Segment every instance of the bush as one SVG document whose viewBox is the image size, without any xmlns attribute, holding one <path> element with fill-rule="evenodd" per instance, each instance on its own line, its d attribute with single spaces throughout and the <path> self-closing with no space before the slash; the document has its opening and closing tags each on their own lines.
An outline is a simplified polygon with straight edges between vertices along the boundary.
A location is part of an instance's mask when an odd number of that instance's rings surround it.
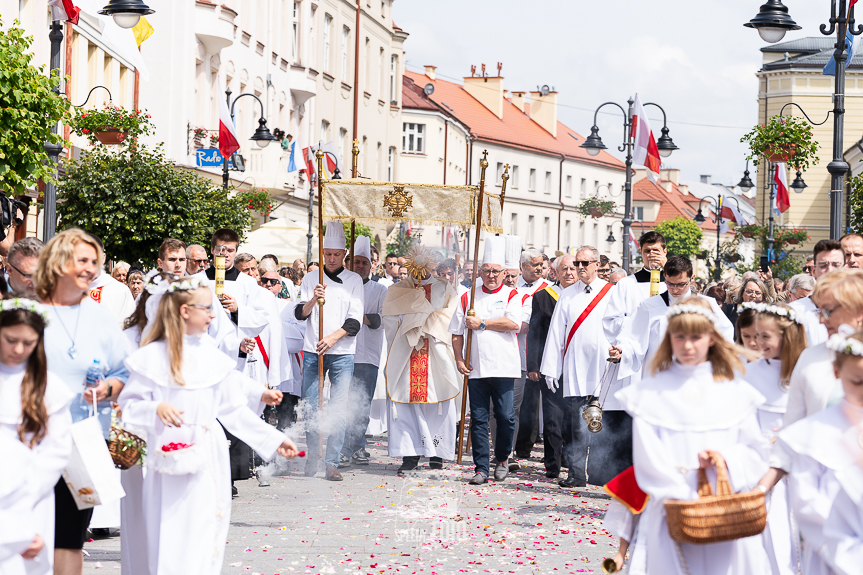
<svg viewBox="0 0 863 575">
<path fill-rule="evenodd" d="M 691 257 L 702 252 L 701 243 L 703 234 L 697 223 L 682 216 L 662 222 L 655 227 L 655 231 L 663 236 L 666 241 L 666 247 L 669 255 L 678 255 L 686 257 Z"/>
</svg>

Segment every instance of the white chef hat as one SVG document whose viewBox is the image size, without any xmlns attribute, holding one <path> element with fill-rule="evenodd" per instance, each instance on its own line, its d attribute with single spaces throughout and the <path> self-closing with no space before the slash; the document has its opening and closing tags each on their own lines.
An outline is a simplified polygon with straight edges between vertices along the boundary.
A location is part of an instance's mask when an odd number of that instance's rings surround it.
<svg viewBox="0 0 863 575">
<path fill-rule="evenodd" d="M 346 244 L 346 240 L 342 223 L 339 221 L 330 221 L 327 225 L 324 240 L 324 249 L 345 249 Z"/>
<path fill-rule="evenodd" d="M 504 269 L 520 269 L 520 258 L 522 250 L 522 239 L 518 236 L 510 235 L 505 236 L 506 245 L 505 250 L 505 260 Z"/>
<path fill-rule="evenodd" d="M 503 266 L 505 265 L 506 240 L 504 236 L 489 236 L 485 238 L 483 264 L 493 264 Z"/>
<path fill-rule="evenodd" d="M 359 235 L 356 239 L 354 246 L 354 256 L 361 256 L 371 260 L 370 240 L 367 236 Z"/>
</svg>

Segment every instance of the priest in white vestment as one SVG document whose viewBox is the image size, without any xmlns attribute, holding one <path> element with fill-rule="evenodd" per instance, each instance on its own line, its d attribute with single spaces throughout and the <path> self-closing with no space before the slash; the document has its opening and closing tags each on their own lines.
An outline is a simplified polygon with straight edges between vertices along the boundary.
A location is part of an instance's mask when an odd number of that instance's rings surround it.
<svg viewBox="0 0 863 575">
<path fill-rule="evenodd" d="M 430 467 L 440 469 L 444 459 L 454 459 L 462 379 L 456 367 L 449 330 L 451 319 L 459 302 L 455 289 L 444 279 L 431 276 L 434 260 L 424 250 L 412 252 L 408 257 L 409 276 L 388 289 L 382 312 L 388 347 L 386 370 L 387 396 L 388 452 L 390 456 L 403 458 L 399 473 L 417 468 L 421 457 L 430 457 Z"/>
<path fill-rule="evenodd" d="M 562 385 L 565 402 L 563 450 L 569 470 L 568 478 L 559 482 L 562 487 L 585 487 L 588 481 L 595 485 L 603 485 L 631 464 L 631 419 L 620 411 L 614 395 L 621 386 L 613 377 L 602 378 L 609 366 L 608 357 L 609 343 L 602 328 L 602 324 L 613 290 L 619 289 L 598 277 L 599 253 L 593 246 L 582 246 L 576 253 L 575 264 L 579 280 L 561 294 L 552 316 L 540 371 L 552 391 Z M 594 399 L 598 400 L 604 411 L 602 432 L 589 433 L 581 411 Z M 590 456 L 591 469 L 587 470 L 589 445 L 593 447 Z"/>
</svg>

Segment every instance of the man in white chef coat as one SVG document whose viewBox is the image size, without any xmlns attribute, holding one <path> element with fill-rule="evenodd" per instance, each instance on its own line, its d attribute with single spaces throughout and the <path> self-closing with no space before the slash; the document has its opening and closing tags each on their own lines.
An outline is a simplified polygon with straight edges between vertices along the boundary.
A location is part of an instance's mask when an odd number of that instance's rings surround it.
<svg viewBox="0 0 863 575">
<path fill-rule="evenodd" d="M 513 394 L 514 382 L 521 374 L 517 334 L 521 326 L 521 303 L 516 289 L 506 287 L 503 282 L 505 258 L 505 237 L 488 235 L 485 240 L 483 263 L 480 269 L 481 285 L 476 285 L 473 315 L 468 315 L 471 294 L 464 294 L 453 315 L 449 330 L 453 335 L 453 350 L 459 372 L 469 377 L 469 391 L 472 453 L 475 465 L 475 476 L 469 481 L 473 485 L 485 484 L 489 475 L 490 453 L 488 423 L 490 402 L 493 406 L 497 425 L 495 443 L 495 463 L 494 476 L 497 481 L 503 481 L 508 475 L 509 456 L 512 449 L 514 430 Z M 464 359 L 465 330 L 473 330 L 469 368 Z"/>
<path fill-rule="evenodd" d="M 691 287 L 693 268 L 691 261 L 685 257 L 673 255 L 668 258 L 663 269 L 667 291 L 644 300 L 636 309 L 630 320 L 625 325 L 617 345 L 612 348 L 611 355 L 615 357 L 621 357 L 618 378 L 625 378 L 638 373 L 642 377 L 647 376 L 650 362 L 661 344 L 668 323 L 666 315 L 669 307 L 689 297 L 703 298 L 711 307 L 716 318 L 717 329 L 729 342 L 734 343 L 734 327 L 713 298 L 695 293 Z"/>
<path fill-rule="evenodd" d="M 811 347 L 827 342 L 828 336 L 827 329 L 820 321 L 820 310 L 811 297 L 807 296 L 790 303 L 789 306 L 797 312 L 799 321 L 805 328 L 807 339 L 807 345 Z M 825 239 L 817 242 L 813 250 L 814 256 L 812 274 L 816 281 L 822 276 L 845 266 L 846 258 L 840 242 L 835 240 Z"/>
<path fill-rule="evenodd" d="M 575 264 L 579 280 L 561 294 L 552 316 L 540 371 L 545 376 L 548 387 L 554 392 L 558 386 L 562 386 L 565 403 L 564 418 L 563 451 L 569 470 L 568 478 L 559 482 L 562 487 L 584 487 L 587 483 L 587 451 L 592 439 L 582 418 L 582 410 L 594 397 L 606 403 L 608 408 L 612 407 L 606 400 L 612 398 L 620 385 L 614 380 L 603 382 L 603 375 L 606 370 L 609 344 L 602 327 L 602 321 L 611 298 L 611 292 L 618 288 L 598 277 L 599 251 L 591 246 L 582 246 L 576 251 Z M 631 465 L 631 443 L 628 462 L 620 471 Z M 598 481 L 591 477 L 591 483 L 601 485 Z M 629 432 L 631 438 L 631 419 Z"/>
<path fill-rule="evenodd" d="M 366 430 L 369 424 L 371 404 L 373 398 L 381 360 L 384 330 L 381 324 L 381 314 L 388 287 L 371 280 L 372 260 L 370 240 L 365 236 L 358 236 L 355 241 L 353 271 L 359 275 L 363 283 L 364 297 L 364 312 L 361 329 L 356 337 L 356 350 L 354 358 L 353 378 L 350 385 L 348 400 L 349 410 L 344 442 L 340 457 L 340 467 L 346 467 L 354 463 L 360 465 L 369 465 L 369 459 L 364 452 Z"/>
<path fill-rule="evenodd" d="M 319 273 L 307 273 L 302 282 L 299 300 L 294 309 L 296 319 L 306 322 L 303 366 L 302 407 L 308 450 L 304 472 L 308 477 L 317 473 L 319 433 L 328 433 L 324 457 L 326 468 L 325 478 L 330 481 L 340 481 L 344 478 L 338 470 L 341 451 L 344 443 L 348 395 L 353 375 L 357 335 L 364 319 L 364 291 L 363 282 L 359 275 L 343 268 L 346 251 L 346 242 L 342 222 L 330 221 L 326 228 L 323 248 L 324 284 L 319 284 Z M 323 414 L 318 414 L 318 353 L 322 356 L 324 378 L 329 374 L 330 392 L 328 407 Z M 320 308 L 316 299 L 324 299 L 323 314 L 323 332 L 319 335 L 319 320 Z"/>
</svg>

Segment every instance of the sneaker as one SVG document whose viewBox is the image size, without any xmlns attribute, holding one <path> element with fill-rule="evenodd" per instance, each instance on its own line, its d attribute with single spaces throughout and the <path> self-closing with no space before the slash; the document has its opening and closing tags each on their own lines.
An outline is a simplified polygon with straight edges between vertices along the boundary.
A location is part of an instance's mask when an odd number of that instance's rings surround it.
<svg viewBox="0 0 863 575">
<path fill-rule="evenodd" d="M 498 462 L 495 467 L 493 475 L 496 481 L 501 481 L 505 480 L 508 475 L 509 471 L 509 460 L 507 460 L 502 462 Z"/>
<path fill-rule="evenodd" d="M 364 448 L 360 450 L 363 456 L 367 458 L 370 458 L 370 453 Z"/>
<path fill-rule="evenodd" d="M 482 473 L 478 472 L 469 481 L 469 485 L 482 485 L 487 482 L 488 476 Z"/>
<path fill-rule="evenodd" d="M 338 468 L 346 468 L 351 466 L 352 465 L 351 460 L 351 458 L 344 455 L 345 454 L 340 454 L 339 457 L 339 461 Z"/>
<path fill-rule="evenodd" d="M 508 467 L 508 471 L 510 472 L 514 472 L 520 470 L 520 465 L 516 459 L 514 458 L 513 458 L 509 460 Z"/>
<path fill-rule="evenodd" d="M 363 454 L 363 450 L 358 450 L 353 454 L 351 458 L 353 463 L 359 465 L 369 465 L 370 461 L 368 456 Z"/>
</svg>

